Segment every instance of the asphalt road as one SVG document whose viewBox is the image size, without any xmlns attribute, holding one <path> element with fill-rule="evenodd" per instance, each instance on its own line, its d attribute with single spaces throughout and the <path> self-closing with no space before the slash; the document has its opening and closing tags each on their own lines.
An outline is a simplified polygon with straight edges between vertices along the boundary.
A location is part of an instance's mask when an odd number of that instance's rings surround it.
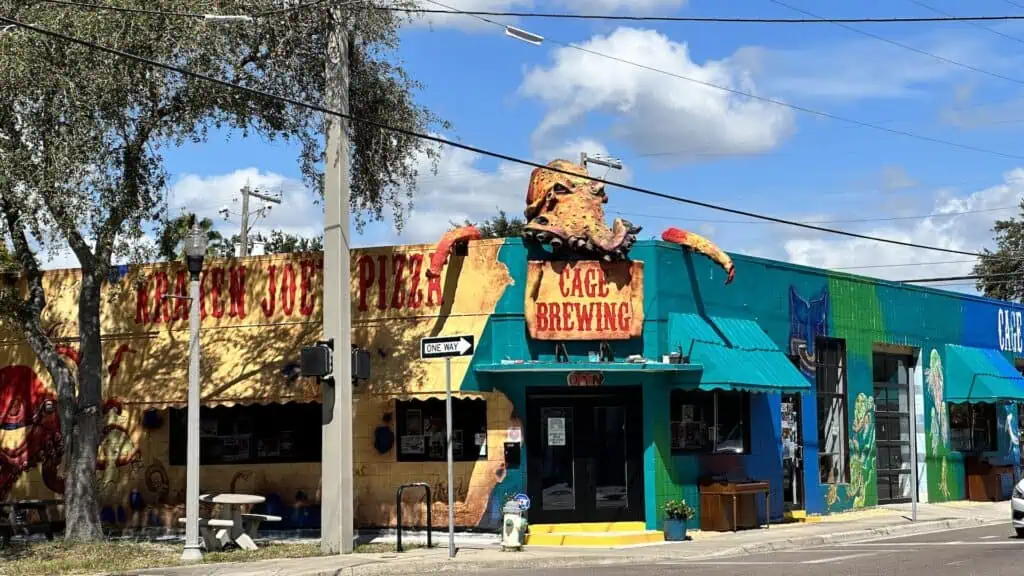
<svg viewBox="0 0 1024 576">
<path fill-rule="evenodd" d="M 729 576 L 878 576 L 882 575 L 945 576 L 996 575 L 1019 576 L 1024 573 L 1024 540 L 1016 539 L 1008 522 L 1002 525 L 948 531 L 897 539 L 878 539 L 866 542 L 767 554 L 760 554 L 700 561 L 660 561 L 650 564 L 562 569 L 544 568 L 545 575 L 560 576 L 648 576 L 674 575 Z M 528 570 L 496 570 L 476 573 L 494 576 L 518 576 L 535 572 Z"/>
</svg>

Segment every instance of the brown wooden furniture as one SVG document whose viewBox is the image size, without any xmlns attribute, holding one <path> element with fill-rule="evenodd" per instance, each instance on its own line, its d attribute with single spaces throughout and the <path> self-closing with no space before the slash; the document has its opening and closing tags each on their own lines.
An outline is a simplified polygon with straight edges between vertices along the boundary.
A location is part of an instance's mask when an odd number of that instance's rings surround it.
<svg viewBox="0 0 1024 576">
<path fill-rule="evenodd" d="M 700 529 L 708 531 L 736 531 L 739 527 L 748 528 L 758 528 L 761 524 L 758 520 L 755 497 L 763 492 L 765 504 L 765 526 L 770 526 L 770 488 L 768 482 L 754 481 L 702 480 L 699 487 L 700 499 Z"/>
<path fill-rule="evenodd" d="M 966 492 L 968 501 L 991 502 L 1003 500 L 1002 475 L 1013 477 L 1014 471 L 1012 466 L 996 466 L 989 463 L 977 456 L 970 456 L 965 459 Z"/>
</svg>

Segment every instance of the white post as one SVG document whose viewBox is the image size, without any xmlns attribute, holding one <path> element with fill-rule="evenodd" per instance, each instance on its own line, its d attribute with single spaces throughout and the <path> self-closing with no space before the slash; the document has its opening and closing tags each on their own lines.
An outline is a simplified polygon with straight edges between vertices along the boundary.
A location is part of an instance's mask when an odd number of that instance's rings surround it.
<svg viewBox="0 0 1024 576">
<path fill-rule="evenodd" d="M 193 274 L 190 283 L 190 333 L 187 414 L 187 455 L 186 486 L 186 522 L 185 545 L 181 560 L 188 562 L 202 561 L 202 553 L 200 549 L 198 523 L 199 516 L 200 428 L 200 345 L 200 283 L 198 275 Z"/>
<path fill-rule="evenodd" d="M 447 445 L 447 465 L 448 487 L 448 506 L 449 558 L 455 558 L 454 531 L 454 477 L 453 454 L 453 426 L 451 380 L 451 357 L 445 357 L 446 369 L 446 423 Z"/>
<path fill-rule="evenodd" d="M 324 194 L 323 336 L 335 344 L 332 381 L 323 383 L 324 420 L 322 430 L 321 550 L 326 554 L 352 554 L 354 521 L 352 419 L 350 260 L 349 229 L 350 210 L 349 167 L 349 148 L 346 119 L 332 115 L 327 118 L 326 174 Z M 328 40 L 326 71 L 326 108 L 345 114 L 349 113 L 348 96 L 349 81 L 348 44 L 344 10 L 335 6 L 331 9 L 332 27 Z"/>
<path fill-rule="evenodd" d="M 915 523 L 917 519 L 918 485 L 917 428 L 916 405 L 916 379 L 913 372 L 918 368 L 916 366 L 912 368 L 908 366 L 908 387 L 909 419 L 911 428 L 910 432 L 911 444 L 911 472 L 912 494 L 912 513 L 911 518 Z"/>
</svg>

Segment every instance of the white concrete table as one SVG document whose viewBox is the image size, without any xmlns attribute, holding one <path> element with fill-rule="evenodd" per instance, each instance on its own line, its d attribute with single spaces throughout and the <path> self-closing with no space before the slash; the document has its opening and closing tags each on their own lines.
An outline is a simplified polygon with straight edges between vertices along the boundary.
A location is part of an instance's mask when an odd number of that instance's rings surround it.
<svg viewBox="0 0 1024 576">
<path fill-rule="evenodd" d="M 265 502 L 264 496 L 246 494 L 220 493 L 216 494 L 202 494 L 199 502 L 220 505 L 220 521 L 207 521 L 207 530 L 216 529 L 213 540 L 218 548 L 222 549 L 226 544 L 233 543 L 246 550 L 257 550 L 254 540 L 260 521 L 281 521 L 280 517 L 266 515 L 242 513 L 241 506 L 259 504 Z M 208 540 L 208 548 L 214 543 Z"/>
</svg>

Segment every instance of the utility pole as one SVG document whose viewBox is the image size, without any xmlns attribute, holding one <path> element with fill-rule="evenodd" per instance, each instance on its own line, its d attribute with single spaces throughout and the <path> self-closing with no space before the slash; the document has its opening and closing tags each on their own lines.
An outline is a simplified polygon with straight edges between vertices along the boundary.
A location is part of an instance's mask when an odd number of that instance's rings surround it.
<svg viewBox="0 0 1024 576">
<path fill-rule="evenodd" d="M 281 202 L 280 198 L 263 194 L 257 190 L 253 190 L 247 185 L 240 190 L 242 197 L 241 227 L 240 236 L 240 257 L 245 257 L 249 255 L 248 243 L 249 221 L 249 198 L 251 196 L 269 203 L 280 204 Z M 261 208 L 261 213 L 268 208 Z"/>
<path fill-rule="evenodd" d="M 346 118 L 330 115 L 327 120 L 324 203 L 323 337 L 333 343 L 334 359 L 332 378 L 323 384 L 321 535 L 321 549 L 326 554 L 352 554 L 354 521 L 352 420 L 350 257 L 349 230 L 350 211 L 349 146 Z M 332 1 L 326 63 L 326 86 L 325 103 L 327 108 L 347 115 L 349 111 L 349 45 L 344 10 Z"/>
</svg>

